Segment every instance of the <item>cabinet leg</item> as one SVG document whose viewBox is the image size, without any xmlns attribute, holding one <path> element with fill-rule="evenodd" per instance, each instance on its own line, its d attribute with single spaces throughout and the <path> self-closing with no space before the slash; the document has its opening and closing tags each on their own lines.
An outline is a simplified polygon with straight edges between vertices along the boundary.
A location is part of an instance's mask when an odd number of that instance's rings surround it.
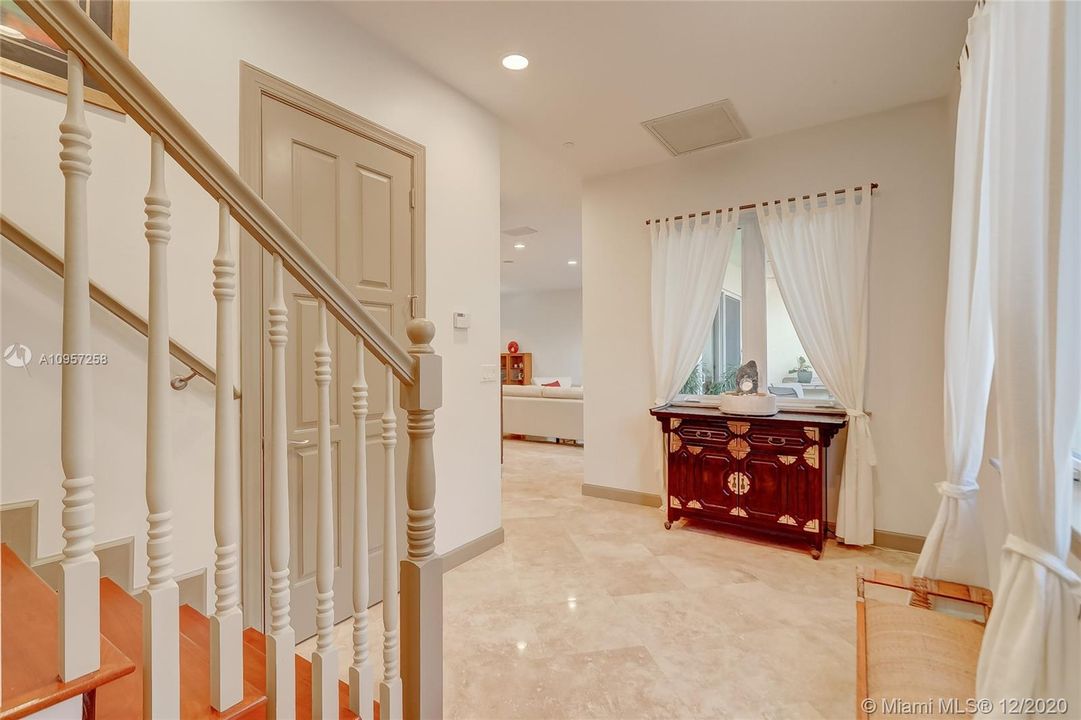
<svg viewBox="0 0 1081 720">
<path fill-rule="evenodd" d="M 821 556 L 821 550 L 817 549 L 818 548 L 813 548 L 811 551 L 811 555 L 813 559 L 818 560 Z"/>
<path fill-rule="evenodd" d="M 670 530 L 674 522 L 678 521 L 679 517 L 679 513 L 673 511 L 670 499 L 667 499 L 666 518 L 664 525 L 666 530 Z"/>
</svg>

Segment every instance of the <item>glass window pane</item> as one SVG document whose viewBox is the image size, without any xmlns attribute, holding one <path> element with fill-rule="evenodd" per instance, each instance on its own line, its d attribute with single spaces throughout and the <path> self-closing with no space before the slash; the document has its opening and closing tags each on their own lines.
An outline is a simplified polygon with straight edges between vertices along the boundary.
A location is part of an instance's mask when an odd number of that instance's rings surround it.
<svg viewBox="0 0 1081 720">
<path fill-rule="evenodd" d="M 780 390 L 784 399 L 792 399 L 788 393 L 796 392 L 795 398 L 810 400 L 833 400 L 832 396 L 807 360 L 805 352 L 797 335 L 790 316 L 784 302 L 771 264 L 767 260 L 766 271 L 766 304 L 768 372 L 768 383 Z"/>
<path fill-rule="evenodd" d="M 679 393 L 687 395 L 715 395 L 733 388 L 735 371 L 741 363 L 741 301 L 742 277 L 741 236 L 738 231 L 733 241 L 733 248 L 724 278 L 722 298 L 698 362 L 689 375 Z"/>
</svg>

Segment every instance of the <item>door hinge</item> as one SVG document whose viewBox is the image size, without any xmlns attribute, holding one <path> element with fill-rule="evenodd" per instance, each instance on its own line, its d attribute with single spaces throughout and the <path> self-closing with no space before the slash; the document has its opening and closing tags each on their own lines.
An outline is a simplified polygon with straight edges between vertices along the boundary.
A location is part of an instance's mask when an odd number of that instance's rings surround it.
<svg viewBox="0 0 1081 720">
<path fill-rule="evenodd" d="M 419 296 L 414 294 L 408 295 L 409 303 L 409 307 L 410 319 L 417 319 L 417 303 Z"/>
<path fill-rule="evenodd" d="M 412 210 L 416 207 L 416 193 L 415 189 L 410 189 L 409 198 L 409 205 Z"/>
</svg>

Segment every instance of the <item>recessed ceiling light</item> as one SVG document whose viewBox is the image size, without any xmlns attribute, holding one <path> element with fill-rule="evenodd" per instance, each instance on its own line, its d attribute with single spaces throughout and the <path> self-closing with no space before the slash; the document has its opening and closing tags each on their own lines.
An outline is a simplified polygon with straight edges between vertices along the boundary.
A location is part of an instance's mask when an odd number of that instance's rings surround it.
<svg viewBox="0 0 1081 720">
<path fill-rule="evenodd" d="M 502 64 L 504 68 L 516 71 L 525 69 L 528 65 L 529 61 L 525 56 L 518 54 L 508 54 L 502 58 Z"/>
<path fill-rule="evenodd" d="M 567 261 L 568 266 L 569 264 L 573 266 L 578 264 L 578 261 L 575 259 L 571 259 Z"/>
<path fill-rule="evenodd" d="M 25 39 L 25 35 L 22 32 L 15 28 L 7 25 L 0 25 L 0 35 L 7 38 L 17 40 L 21 40 Z"/>
<path fill-rule="evenodd" d="M 523 249 L 527 246 L 523 243 L 517 243 L 512 246 L 516 249 Z"/>
</svg>

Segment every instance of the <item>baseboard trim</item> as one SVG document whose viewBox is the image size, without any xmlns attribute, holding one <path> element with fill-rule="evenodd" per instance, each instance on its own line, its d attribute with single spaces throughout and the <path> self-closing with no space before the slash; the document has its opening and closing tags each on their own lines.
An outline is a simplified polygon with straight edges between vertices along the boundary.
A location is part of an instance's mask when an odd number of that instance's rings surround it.
<svg viewBox="0 0 1081 720">
<path fill-rule="evenodd" d="M 914 553 L 919 554 L 922 550 L 926 537 L 890 531 L 884 531 L 875 529 L 871 545 L 882 548 Z M 827 522 L 827 529 L 836 538 L 836 522 Z M 838 539 L 838 542 L 843 542 L 843 539 Z"/>
<path fill-rule="evenodd" d="M 207 616 L 207 568 L 200 569 L 175 577 L 179 591 L 179 605 L 187 604 L 191 606 L 202 614 Z"/>
<path fill-rule="evenodd" d="M 0 507 L 0 541 L 6 544 L 44 581 L 55 591 L 59 588 L 60 564 L 63 559 L 62 553 L 39 557 L 37 553 L 38 521 L 38 499 L 5 504 Z M 134 537 L 127 537 L 99 543 L 93 547 L 99 561 L 99 575 L 110 579 L 132 596 L 137 596 L 144 588 L 134 586 Z M 175 577 L 179 588 L 180 604 L 189 604 L 205 615 L 207 608 L 207 568 L 199 568 Z"/>
<path fill-rule="evenodd" d="M 921 552 L 926 539 L 925 537 L 921 536 L 889 531 L 874 530 L 873 545 L 883 548 L 903 551 L 917 554 Z"/>
<path fill-rule="evenodd" d="M 597 498 L 617 501 L 657 508 L 662 506 L 662 498 L 657 494 L 612 487 L 583 483 L 581 491 L 582 495 Z"/>
<path fill-rule="evenodd" d="M 115 582 L 128 593 L 133 592 L 134 554 L 134 538 L 130 536 L 125 538 L 99 543 L 94 546 L 94 552 L 98 556 L 100 577 L 107 577 Z M 32 569 L 48 584 L 55 590 L 59 589 L 60 564 L 63 559 L 63 553 L 37 558 L 31 564 Z"/>
<path fill-rule="evenodd" d="M 464 563 L 503 543 L 505 537 L 504 530 L 501 526 L 496 529 L 462 545 L 442 556 L 443 572 L 447 572 Z"/>
</svg>

